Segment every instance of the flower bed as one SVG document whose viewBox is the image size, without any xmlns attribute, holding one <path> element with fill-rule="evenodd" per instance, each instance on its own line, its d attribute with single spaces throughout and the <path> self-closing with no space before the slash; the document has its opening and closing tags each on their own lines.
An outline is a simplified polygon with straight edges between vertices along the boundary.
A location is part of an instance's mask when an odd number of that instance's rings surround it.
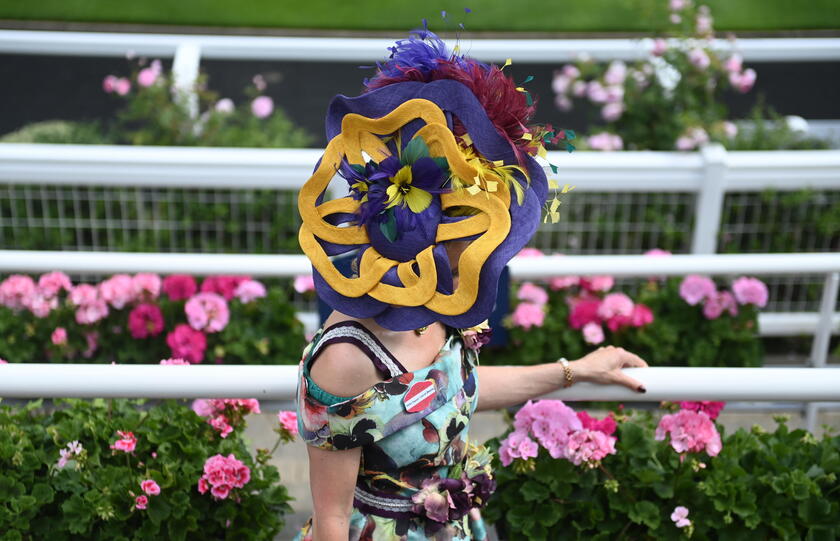
<svg viewBox="0 0 840 541">
<path fill-rule="evenodd" d="M 695 275 L 683 278 L 649 277 L 635 299 L 622 292 L 613 290 L 616 281 L 610 276 L 557 276 L 541 286 L 527 281 L 516 289 L 513 310 L 506 322 L 509 331 L 509 344 L 501 349 L 489 349 L 481 356 L 485 364 L 535 364 L 564 356 L 570 358 L 581 357 L 599 343 L 623 347 L 639 355 L 652 365 L 687 366 L 761 366 L 762 346 L 758 334 L 758 309 L 766 305 L 768 298 L 767 287 L 755 278 L 741 277 L 721 289 L 711 278 Z M 647 253 L 652 257 L 665 257 L 670 254 L 659 249 Z M 527 249 L 519 255 L 543 256 L 538 250 Z"/>
<path fill-rule="evenodd" d="M 297 362 L 304 344 L 303 327 L 296 317 L 285 290 L 278 287 L 267 290 L 263 284 L 244 276 L 210 276 L 199 283 L 189 275 L 171 275 L 162 279 L 156 274 L 115 275 L 98 284 L 73 284 L 64 273 L 53 272 L 41 276 L 37 281 L 26 275 L 12 275 L 0 283 L 0 357 L 15 362 L 101 362 L 141 363 L 151 358 L 178 357 L 193 363 L 208 362 L 236 364 L 292 364 Z"/>
<path fill-rule="evenodd" d="M 840 478 L 840 437 L 827 435 L 820 440 L 804 430 L 789 430 L 781 417 L 774 432 L 766 432 L 758 427 L 724 436 L 714 420 L 723 404 L 688 402 L 664 405 L 670 410 L 656 422 L 652 413 L 626 413 L 620 408 L 602 420 L 593 419 L 584 412 L 576 413 L 559 401 L 542 401 L 524 406 L 515 416 L 513 428 L 501 442 L 495 441 L 500 457 L 495 470 L 498 487 L 484 516 L 496 524 L 503 539 L 558 540 L 573 539 L 602 540 L 625 539 L 836 539 L 840 534 Z"/>
<path fill-rule="evenodd" d="M 205 419 L 186 406 L 171 400 L 149 407 L 139 400 L 57 400 L 55 410 L 44 412 L 38 400 L 22 408 L 0 407 L 0 520 L 4 540 L 41 539 L 273 539 L 282 528 L 290 499 L 276 467 L 267 464 L 274 450 L 260 449 L 252 456 L 241 433 L 247 411 L 259 411 L 259 404 L 254 401 L 224 401 Z M 281 418 L 277 428 L 278 443 L 291 440 L 297 427 Z M 219 417 L 232 424 L 226 433 L 217 429 Z M 252 406 L 243 411 L 241 402 Z"/>
</svg>

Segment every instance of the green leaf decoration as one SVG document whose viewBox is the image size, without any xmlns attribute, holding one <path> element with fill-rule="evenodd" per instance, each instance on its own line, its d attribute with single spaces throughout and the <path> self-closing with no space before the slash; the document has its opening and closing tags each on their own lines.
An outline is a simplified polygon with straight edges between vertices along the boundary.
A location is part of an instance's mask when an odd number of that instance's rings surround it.
<svg viewBox="0 0 840 541">
<path fill-rule="evenodd" d="M 565 135 L 567 140 L 573 140 L 576 138 L 576 134 L 574 130 L 569 129 L 565 129 Z"/>
<path fill-rule="evenodd" d="M 365 171 L 365 167 L 359 164 L 351 164 L 351 167 L 353 170 L 361 175 L 364 175 Z"/>
<path fill-rule="evenodd" d="M 449 165 L 447 159 L 444 157 L 433 157 L 432 159 L 447 175 L 449 172 Z"/>
<path fill-rule="evenodd" d="M 430 153 L 429 149 L 422 137 L 414 137 L 406 146 L 402 151 L 401 158 L 401 163 L 405 165 L 412 164 L 422 157 L 429 157 Z"/>
<path fill-rule="evenodd" d="M 396 225 L 396 221 L 394 216 L 393 209 L 388 209 L 385 213 L 386 217 L 385 220 L 381 221 L 379 225 L 382 233 L 389 242 L 395 242 L 398 237 L 398 233 Z"/>
</svg>

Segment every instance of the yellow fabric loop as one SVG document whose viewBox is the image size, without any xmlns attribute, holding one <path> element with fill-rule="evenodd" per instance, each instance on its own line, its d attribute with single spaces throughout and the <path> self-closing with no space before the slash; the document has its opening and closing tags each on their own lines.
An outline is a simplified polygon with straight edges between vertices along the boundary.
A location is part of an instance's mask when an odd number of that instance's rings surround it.
<svg viewBox="0 0 840 541">
<path fill-rule="evenodd" d="M 429 246 L 419 253 L 416 260 L 419 266 L 419 278 L 414 284 L 403 287 L 398 287 L 382 283 L 377 284 L 370 292 L 371 297 L 386 303 L 404 306 L 422 306 L 428 302 L 435 293 L 437 285 L 437 276 L 433 252 L 433 246 Z M 398 273 L 402 269 L 405 275 L 405 268 L 411 265 L 411 262 L 399 264 Z"/>
</svg>

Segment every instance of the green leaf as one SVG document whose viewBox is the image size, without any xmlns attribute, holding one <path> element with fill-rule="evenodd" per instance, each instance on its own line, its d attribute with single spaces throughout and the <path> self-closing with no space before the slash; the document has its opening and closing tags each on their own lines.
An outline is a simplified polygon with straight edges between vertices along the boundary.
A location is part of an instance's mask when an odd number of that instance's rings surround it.
<svg viewBox="0 0 840 541">
<path fill-rule="evenodd" d="M 635 523 L 645 525 L 652 529 L 658 528 L 661 518 L 659 508 L 653 502 L 647 501 L 641 501 L 635 503 L 630 509 L 628 516 Z"/>
<path fill-rule="evenodd" d="M 398 237 L 398 231 L 396 225 L 396 221 L 393 208 L 386 210 L 385 212 L 386 218 L 378 224 L 382 233 L 389 242 L 395 242 Z"/>
<path fill-rule="evenodd" d="M 546 500 L 549 496 L 549 489 L 544 485 L 534 480 L 527 480 L 522 486 L 521 493 L 525 501 L 532 502 Z"/>
<path fill-rule="evenodd" d="M 48 484 L 44 483 L 36 483 L 33 487 L 32 491 L 32 495 L 40 504 L 44 504 L 52 502 L 54 498 L 54 491 Z"/>
</svg>

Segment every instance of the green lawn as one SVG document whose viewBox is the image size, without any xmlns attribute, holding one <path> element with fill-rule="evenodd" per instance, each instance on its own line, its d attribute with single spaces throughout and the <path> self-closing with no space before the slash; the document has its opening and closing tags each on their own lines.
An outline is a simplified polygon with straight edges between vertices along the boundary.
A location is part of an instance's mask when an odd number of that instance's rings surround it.
<svg viewBox="0 0 840 541">
<path fill-rule="evenodd" d="M 642 32 L 664 28 L 667 0 L 482 0 L 459 2 L 448 0 L 319 0 L 136 0 L 132 2 L 117 2 L 113 0 L 8 0 L 0 3 L 0 19 L 8 19 L 219 26 L 403 31 L 417 25 L 423 17 L 429 18 L 433 30 L 455 30 L 464 17 L 464 5 L 474 10 L 466 18 L 467 31 L 597 32 L 621 31 Z M 840 0 L 708 0 L 718 29 L 761 31 L 840 28 Z M 441 9 L 450 13 L 448 22 L 440 19 Z"/>
</svg>

